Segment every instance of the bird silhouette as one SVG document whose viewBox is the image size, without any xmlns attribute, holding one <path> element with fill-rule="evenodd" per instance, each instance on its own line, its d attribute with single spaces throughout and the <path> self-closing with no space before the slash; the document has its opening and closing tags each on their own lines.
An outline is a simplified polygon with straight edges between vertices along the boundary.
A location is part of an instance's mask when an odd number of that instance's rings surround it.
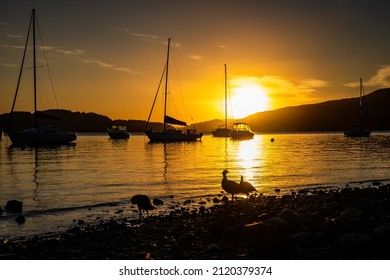
<svg viewBox="0 0 390 280">
<path fill-rule="evenodd" d="M 227 170 L 223 170 L 222 174 L 223 178 L 221 183 L 222 187 L 223 190 L 232 195 L 232 202 L 235 194 L 243 193 L 247 194 L 252 191 L 256 191 L 256 189 L 248 182 L 246 182 L 242 181 L 242 184 L 229 180 L 228 181 L 226 174 L 230 172 Z"/>
<path fill-rule="evenodd" d="M 253 191 L 257 191 L 255 187 L 249 182 L 243 180 L 243 176 L 242 177 L 241 175 L 240 186 L 242 189 L 242 193 L 246 193 L 244 194 L 249 195 L 249 193 Z"/>
<path fill-rule="evenodd" d="M 140 219 L 142 218 L 142 210 L 144 210 L 148 213 L 147 214 L 149 218 L 149 214 L 148 211 L 157 209 L 156 207 L 152 205 L 149 197 L 145 195 L 137 194 L 139 195 L 134 195 L 131 199 L 131 203 L 134 204 L 136 204 L 138 206 Z"/>
</svg>

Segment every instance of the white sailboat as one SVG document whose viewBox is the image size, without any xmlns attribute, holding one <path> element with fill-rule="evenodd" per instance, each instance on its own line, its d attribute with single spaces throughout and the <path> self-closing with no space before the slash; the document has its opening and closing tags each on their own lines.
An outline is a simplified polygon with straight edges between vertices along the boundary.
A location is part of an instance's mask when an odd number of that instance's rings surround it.
<svg viewBox="0 0 390 280">
<path fill-rule="evenodd" d="M 346 137 L 369 137 L 371 133 L 371 129 L 369 127 L 370 126 L 368 116 L 368 112 L 366 107 L 366 110 L 368 126 L 368 127 L 363 125 L 363 101 L 366 105 L 364 97 L 365 96 L 364 92 L 363 81 L 362 83 L 362 78 L 360 78 L 360 87 L 359 108 L 359 122 L 343 132 Z"/>
<path fill-rule="evenodd" d="M 225 121 L 223 126 L 217 128 L 216 130 L 212 131 L 212 135 L 215 137 L 222 137 L 226 138 L 230 137 L 231 129 L 228 129 L 227 124 L 227 66 L 225 63 L 224 67 L 225 71 L 224 70 L 225 76 L 224 74 L 225 80 Z"/>
<path fill-rule="evenodd" d="M 168 85 L 169 64 L 170 44 L 171 39 L 169 37 L 168 42 L 167 58 L 165 68 L 165 80 L 164 103 L 164 111 L 163 126 L 163 130 L 159 131 L 154 131 L 151 129 L 147 129 L 145 132 L 151 142 L 172 142 L 191 141 L 195 141 L 200 140 L 203 135 L 202 133 L 198 133 L 195 129 L 187 129 L 185 130 L 169 128 L 168 125 L 175 125 L 182 126 L 186 127 L 187 125 L 184 121 L 178 120 L 174 118 L 167 115 L 167 111 L 166 109 L 167 105 Z M 148 118 L 147 125 L 148 125 L 155 103 L 153 102 L 152 108 Z M 158 93 L 157 90 L 156 96 L 154 100 L 155 101 Z"/>
<path fill-rule="evenodd" d="M 35 30 L 36 19 L 35 18 L 35 9 L 32 9 L 32 13 L 29 26 L 20 72 L 18 82 L 14 99 L 8 122 L 8 128 L 6 132 L 10 138 L 13 144 L 39 145 L 62 144 L 67 144 L 77 139 L 76 133 L 64 132 L 54 127 L 39 127 L 38 123 L 38 119 L 42 118 L 49 119 L 59 119 L 44 113 L 37 110 L 37 98 L 36 57 Z M 34 127 L 19 131 L 14 131 L 12 128 L 12 117 L 14 110 L 23 69 L 26 52 L 28 48 L 28 44 L 31 30 L 32 31 L 33 57 L 33 68 L 34 82 L 33 86 L 34 98 Z"/>
</svg>

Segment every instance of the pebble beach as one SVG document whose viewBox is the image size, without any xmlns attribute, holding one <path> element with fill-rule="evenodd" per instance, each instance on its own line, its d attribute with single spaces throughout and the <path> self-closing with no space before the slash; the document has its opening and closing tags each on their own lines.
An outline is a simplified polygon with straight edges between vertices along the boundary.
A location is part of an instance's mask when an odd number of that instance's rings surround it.
<svg viewBox="0 0 390 280">
<path fill-rule="evenodd" d="M 49 260 L 82 260 L 86 259 L 95 260 L 109 259 L 116 260 L 126 259 L 143 260 L 147 259 L 166 260 L 179 259 L 183 260 L 198 259 L 264 259 L 277 260 L 281 259 L 296 260 L 336 260 L 340 259 L 353 260 L 390 259 L 390 185 L 373 182 L 372 186 L 363 188 L 350 188 L 303 191 L 286 195 L 267 195 L 258 194 L 239 198 L 233 202 L 222 195 L 214 198 L 214 205 L 206 208 L 202 205 L 192 210 L 176 209 L 166 215 L 154 216 L 143 216 L 143 220 L 114 219 L 96 224 L 80 224 L 65 232 L 51 236 L 35 236 L 23 241 L 0 240 L 0 259 Z"/>
</svg>

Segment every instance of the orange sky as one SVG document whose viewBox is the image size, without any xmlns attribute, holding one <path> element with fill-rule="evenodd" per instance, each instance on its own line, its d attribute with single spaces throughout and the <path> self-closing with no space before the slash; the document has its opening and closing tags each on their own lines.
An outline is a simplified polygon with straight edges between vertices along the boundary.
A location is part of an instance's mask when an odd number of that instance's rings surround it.
<svg viewBox="0 0 390 280">
<path fill-rule="evenodd" d="M 172 110 L 171 114 L 188 122 L 198 122 L 223 117 L 224 75 L 224 63 L 228 64 L 229 96 L 229 116 L 237 118 L 259 111 L 342 98 L 357 97 L 359 77 L 363 78 L 367 93 L 376 89 L 390 86 L 390 19 L 387 14 L 390 9 L 389 1 L 340 1 L 334 0 L 312 1 L 306 0 L 296 1 L 280 0 L 272 1 L 250 0 L 181 1 L 177 0 L 166 1 L 150 0 L 127 1 L 123 0 L 63 1 L 36 0 L 32 2 L 37 9 L 37 16 L 56 93 L 54 99 L 49 82 L 38 87 L 43 96 L 38 106 L 42 109 L 61 108 L 77 111 L 94 112 L 116 119 L 147 119 L 164 65 L 168 37 L 172 37 L 172 53 L 169 90 Z M 31 1 L 1 0 L 0 5 L 0 113 L 9 112 L 15 90 L 31 9 Z M 31 89 L 31 70 L 25 70 L 26 78 L 16 106 L 17 110 L 32 110 L 32 96 L 25 88 Z M 158 104 L 151 120 L 161 121 L 162 104 Z M 38 69 L 39 81 L 48 81 L 46 67 Z"/>
</svg>

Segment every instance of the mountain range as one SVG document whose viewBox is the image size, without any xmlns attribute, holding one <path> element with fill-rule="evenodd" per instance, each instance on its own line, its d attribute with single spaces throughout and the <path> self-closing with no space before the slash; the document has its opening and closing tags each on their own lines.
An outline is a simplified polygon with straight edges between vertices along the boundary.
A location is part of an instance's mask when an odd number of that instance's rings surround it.
<svg viewBox="0 0 390 280">
<path fill-rule="evenodd" d="M 261 133 L 288 132 L 343 131 L 350 126 L 359 122 L 360 98 L 352 98 L 329 101 L 313 104 L 287 107 L 275 110 L 255 113 L 237 121 L 241 121 L 247 123 L 253 131 Z M 363 111 L 364 122 L 369 122 L 372 130 L 381 131 L 390 130 L 390 112 L 389 108 L 390 100 L 390 88 L 386 88 L 377 90 L 365 96 L 366 106 L 362 107 L 367 109 L 368 115 Z M 211 131 L 224 123 L 220 120 L 213 120 L 195 125 L 199 131 Z M 233 122 L 229 122 L 231 126 Z"/>
<path fill-rule="evenodd" d="M 342 131 L 359 121 L 359 98 L 352 98 L 329 101 L 313 104 L 287 107 L 275 110 L 255 113 L 240 120 L 234 120 L 247 123 L 253 131 L 261 133 L 292 132 Z M 94 113 L 74 112 L 67 110 L 46 110 L 45 113 L 59 117 L 62 121 L 46 120 L 41 120 L 40 125 L 54 125 L 64 130 L 79 132 L 104 132 L 113 125 L 126 125 L 130 132 L 144 132 L 146 125 L 146 121 L 142 120 L 113 120 L 106 116 Z M 390 88 L 385 88 L 373 92 L 365 96 L 369 118 L 364 121 L 371 123 L 371 130 L 382 131 L 390 130 L 390 112 L 389 108 L 390 100 Z M 13 119 L 13 129 L 17 130 L 32 127 L 34 121 L 33 114 L 28 112 L 14 112 Z M 219 126 L 223 124 L 223 120 L 212 120 L 195 124 L 196 129 L 201 132 L 210 132 Z M 0 115 L 0 127 L 7 128 L 9 113 Z M 162 123 L 150 123 L 148 127 L 155 130 L 162 129 Z M 229 126 L 232 126 L 233 121 L 229 121 Z"/>
</svg>

